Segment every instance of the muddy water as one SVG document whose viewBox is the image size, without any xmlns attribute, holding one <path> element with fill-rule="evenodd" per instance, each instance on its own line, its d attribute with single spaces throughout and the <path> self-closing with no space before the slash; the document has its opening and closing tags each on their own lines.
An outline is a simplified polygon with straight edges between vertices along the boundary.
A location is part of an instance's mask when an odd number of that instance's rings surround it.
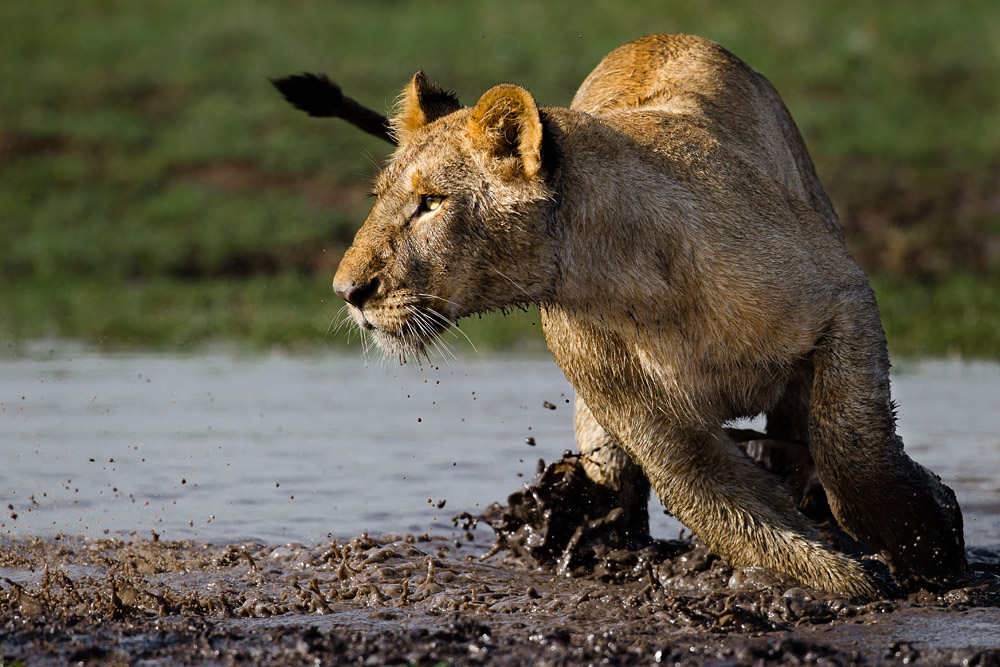
<svg viewBox="0 0 1000 667">
<path fill-rule="evenodd" d="M 551 461 L 573 444 L 571 389 L 551 360 L 478 360 L 437 367 L 367 365 L 359 354 L 302 358 L 280 356 L 242 357 L 222 352 L 191 357 L 114 355 L 39 349 L 28 358 L 0 360 L 0 430 L 6 462 L 0 470 L 0 488 L 14 508 L 1 518 L 3 534 L 20 535 L 156 532 L 170 539 L 304 541 L 397 531 L 425 532 L 450 523 L 451 514 L 503 499 L 534 474 L 539 457 Z"/>
<path fill-rule="evenodd" d="M 476 359 L 435 367 L 367 365 L 358 354 L 301 358 L 276 355 L 245 357 L 223 352 L 195 356 L 111 355 L 39 345 L 21 358 L 0 359 L 0 438 L 4 456 L 0 484 L 7 510 L 0 518 L 3 535 L 150 533 L 151 529 L 168 538 L 312 542 L 327 538 L 404 531 L 420 533 L 450 524 L 450 515 L 501 500 L 534 474 L 539 457 L 551 462 L 573 445 L 571 389 L 550 359 Z M 993 363 L 923 362 L 899 364 L 893 381 L 901 432 L 911 455 L 940 474 L 963 502 L 969 544 L 1000 545 L 1000 365 Z M 655 510 L 653 534 L 674 538 L 680 528 Z"/>
<path fill-rule="evenodd" d="M 82 349 L 40 347 L 0 361 L 0 486 L 5 498 L 0 541 L 0 661 L 22 658 L 33 664 L 80 662 L 96 664 L 312 664 L 337 662 L 543 664 L 738 664 L 765 662 L 808 664 L 998 664 L 1000 653 L 1000 365 L 929 362 L 900 364 L 893 378 L 903 436 L 912 455 L 941 474 L 962 501 L 973 572 L 955 591 L 912 591 L 907 597 L 873 602 L 845 600 L 808 590 L 771 572 L 733 569 L 690 539 L 609 555 L 616 568 L 571 578 L 528 568 L 503 552 L 489 555 L 493 532 L 482 524 L 468 533 L 449 520 L 458 511 L 479 512 L 532 479 L 539 457 L 552 462 L 572 443 L 571 391 L 550 360 L 480 360 L 436 368 L 368 367 L 357 357 L 243 357 L 222 351 L 195 356 L 101 355 Z M 654 510 L 653 535 L 674 539 L 680 529 Z"/>
</svg>

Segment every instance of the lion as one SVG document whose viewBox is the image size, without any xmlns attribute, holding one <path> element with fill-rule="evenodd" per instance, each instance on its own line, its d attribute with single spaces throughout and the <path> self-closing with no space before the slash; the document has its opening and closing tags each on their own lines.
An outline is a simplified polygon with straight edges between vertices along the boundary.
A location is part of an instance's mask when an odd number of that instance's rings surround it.
<svg viewBox="0 0 1000 667">
<path fill-rule="evenodd" d="M 768 436 L 807 445 L 835 518 L 849 534 L 880 554 L 899 586 L 946 585 L 966 569 L 961 510 L 951 489 L 906 454 L 895 427 L 886 343 L 873 290 L 845 246 L 841 227 L 792 118 L 770 82 L 712 41 L 688 35 L 650 35 L 612 51 L 583 82 L 569 108 L 539 107 L 525 88 L 501 83 L 468 108 L 418 71 L 406 87 L 387 128 L 398 147 L 374 181 L 375 204 L 336 272 L 333 285 L 355 321 L 391 356 L 418 358 L 435 337 L 466 316 L 536 303 L 552 356 L 576 391 L 576 442 L 591 479 L 616 491 L 621 506 L 645 519 L 650 487 L 673 515 L 733 566 L 764 566 L 790 575 L 811 587 L 855 597 L 874 597 L 887 591 L 869 567 L 823 542 L 816 528 L 794 505 L 786 488 L 739 450 L 723 426 L 739 418 L 766 415 Z"/>
</svg>

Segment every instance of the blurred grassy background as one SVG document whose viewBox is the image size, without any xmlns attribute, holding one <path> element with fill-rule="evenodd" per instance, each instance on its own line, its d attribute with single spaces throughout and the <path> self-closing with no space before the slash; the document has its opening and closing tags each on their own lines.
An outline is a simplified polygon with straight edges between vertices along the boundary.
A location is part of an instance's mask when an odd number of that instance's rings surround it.
<svg viewBox="0 0 1000 667">
<path fill-rule="evenodd" d="M 341 255 L 366 214 L 368 182 L 388 147 L 337 121 L 311 119 L 286 105 L 266 78 L 307 71 L 325 72 L 355 98 L 382 111 L 416 69 L 423 69 L 470 104 L 492 84 L 511 80 L 529 88 L 543 105 L 568 105 L 576 86 L 608 50 L 650 32 L 694 32 L 723 44 L 773 81 L 794 115 L 847 229 L 850 247 L 874 280 L 893 354 L 1000 357 L 1000 85 L 1000 16 L 994 0 L 850 2 L 844 0 L 670 3 L 634 0 L 603 2 L 328 1 L 256 2 L 173 0 L 91 0 L 85 3 L 2 3 L 0 9 L 0 235 L 0 337 L 7 347 L 39 337 L 73 337 L 112 347 L 184 347 L 209 340 L 310 349 L 334 343 L 325 333 L 340 307 L 328 286 Z M 540 346 L 536 314 L 515 318 L 491 318 L 462 325 L 479 347 Z"/>
</svg>

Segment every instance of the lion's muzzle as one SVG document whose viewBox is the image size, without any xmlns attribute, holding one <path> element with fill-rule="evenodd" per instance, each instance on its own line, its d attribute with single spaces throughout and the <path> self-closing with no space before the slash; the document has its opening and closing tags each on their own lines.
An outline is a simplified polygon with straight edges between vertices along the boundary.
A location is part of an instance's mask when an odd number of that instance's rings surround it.
<svg viewBox="0 0 1000 667">
<path fill-rule="evenodd" d="M 362 309 L 364 304 L 378 289 L 378 279 L 374 277 L 367 281 L 341 279 L 339 275 L 334 279 L 333 286 L 335 294 L 349 304 L 357 308 Z"/>
</svg>

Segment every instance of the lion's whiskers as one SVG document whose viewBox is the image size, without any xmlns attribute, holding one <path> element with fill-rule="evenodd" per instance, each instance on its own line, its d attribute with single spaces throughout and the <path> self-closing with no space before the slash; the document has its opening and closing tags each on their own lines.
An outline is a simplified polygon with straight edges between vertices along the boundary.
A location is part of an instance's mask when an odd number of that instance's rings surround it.
<svg viewBox="0 0 1000 667">
<path fill-rule="evenodd" d="M 457 357 L 448 343 L 437 336 L 437 327 L 431 317 L 432 313 L 443 319 L 446 327 L 450 326 L 451 322 L 431 309 L 423 309 L 413 304 L 408 304 L 403 307 L 412 315 L 412 319 L 407 323 L 408 327 L 415 325 L 419 331 L 425 352 L 427 343 L 431 344 L 445 362 L 456 361 Z M 428 361 L 431 361 L 428 354 Z"/>
<path fill-rule="evenodd" d="M 326 331 L 325 338 L 332 336 L 336 336 L 344 327 L 353 321 L 349 314 L 347 304 L 344 304 L 338 311 L 331 320 Z M 347 329 L 348 344 L 350 340 L 351 329 Z M 337 322 L 336 326 L 333 325 Z"/>
<path fill-rule="evenodd" d="M 444 330 L 446 330 L 450 333 L 457 339 L 459 335 L 465 338 L 474 351 L 478 353 L 478 350 L 469 336 L 454 322 L 442 313 L 430 308 L 422 308 L 421 311 L 424 315 L 439 322 Z M 421 296 L 437 298 L 460 307 L 459 304 L 441 297 L 433 297 L 433 295 L 423 294 L 417 294 Z"/>
<path fill-rule="evenodd" d="M 362 342 L 363 358 L 364 356 L 366 367 L 369 363 L 369 351 L 374 342 L 373 335 L 357 326 L 357 329 L 360 333 Z"/>
<path fill-rule="evenodd" d="M 493 267 L 493 271 L 505 279 L 522 292 L 528 297 L 528 300 L 536 305 L 540 305 L 534 296 L 533 296 L 521 285 L 502 272 L 498 268 Z"/>
<path fill-rule="evenodd" d="M 428 298 L 437 299 L 449 304 L 453 305 L 460 309 L 461 309 L 461 305 L 451 300 L 436 295 L 425 293 L 414 293 L 414 296 L 424 297 Z"/>
</svg>

